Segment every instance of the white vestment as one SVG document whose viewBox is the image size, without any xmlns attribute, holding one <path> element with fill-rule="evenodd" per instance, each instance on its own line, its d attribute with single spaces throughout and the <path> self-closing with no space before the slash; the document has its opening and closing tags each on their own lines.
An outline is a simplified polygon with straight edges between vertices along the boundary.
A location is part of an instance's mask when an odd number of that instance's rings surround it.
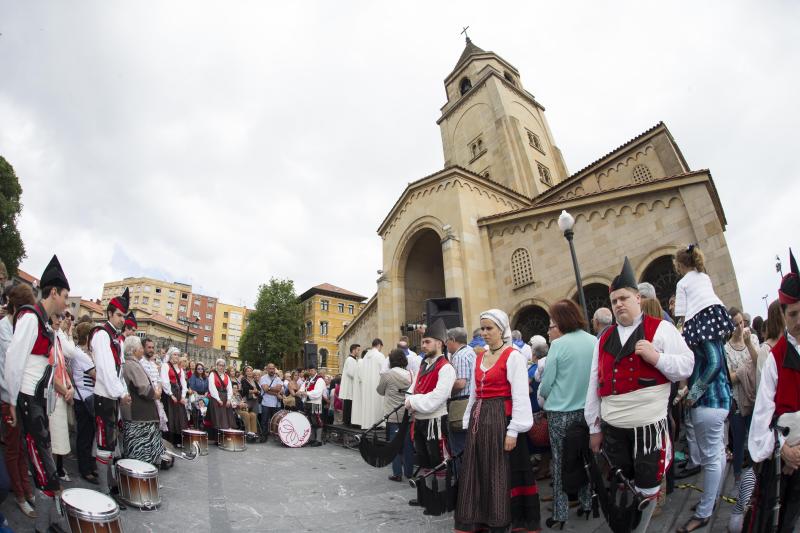
<svg viewBox="0 0 800 533">
<path fill-rule="evenodd" d="M 359 410 L 359 423 L 363 429 L 369 428 L 383 417 L 383 397 L 377 393 L 377 388 L 380 378 L 381 370 L 383 363 L 386 358 L 381 352 L 372 347 L 364 356 L 359 365 L 358 372 L 358 380 L 361 386 L 361 397 L 360 406 L 353 405 L 353 411 Z"/>
<path fill-rule="evenodd" d="M 359 358 L 356 363 L 354 379 L 353 378 L 352 399 L 351 424 L 356 425 L 361 425 L 362 413 L 362 405 L 363 389 L 360 376 L 363 365 L 363 359 Z"/>
<path fill-rule="evenodd" d="M 353 400 L 354 389 L 356 376 L 358 365 L 358 361 L 355 357 L 347 356 L 342 372 L 341 384 L 340 389 L 339 398 L 343 400 Z"/>
</svg>

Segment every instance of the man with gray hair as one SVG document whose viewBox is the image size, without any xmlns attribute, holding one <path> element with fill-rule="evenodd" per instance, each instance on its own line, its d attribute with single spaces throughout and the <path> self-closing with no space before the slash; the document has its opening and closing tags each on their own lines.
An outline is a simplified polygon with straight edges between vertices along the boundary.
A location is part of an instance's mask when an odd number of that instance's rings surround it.
<svg viewBox="0 0 800 533">
<path fill-rule="evenodd" d="M 513 344 L 522 354 L 525 358 L 529 364 L 532 356 L 531 347 L 522 340 L 522 333 L 518 330 L 512 330 L 512 340 Z"/>
<path fill-rule="evenodd" d="M 647 282 L 643 282 L 638 284 L 638 289 L 642 299 L 649 298 L 653 299 L 658 300 L 658 297 L 655 288 L 651 283 Z M 671 317 L 667 311 L 662 308 L 662 319 L 667 321 L 670 323 L 674 323 Z"/>
<path fill-rule="evenodd" d="M 599 338 L 603 331 L 613 323 L 613 316 L 611 310 L 602 306 L 596 310 L 592 319 L 592 327 L 595 334 Z"/>
<path fill-rule="evenodd" d="M 451 451 L 454 455 L 464 450 L 466 440 L 466 433 L 461 425 L 463 417 L 474 382 L 474 376 L 476 360 L 476 355 L 472 347 L 467 344 L 468 337 L 466 329 L 462 327 L 456 327 L 448 330 L 446 336 L 446 344 L 451 363 L 456 371 L 456 377 L 448 404 L 448 420 Z"/>
</svg>

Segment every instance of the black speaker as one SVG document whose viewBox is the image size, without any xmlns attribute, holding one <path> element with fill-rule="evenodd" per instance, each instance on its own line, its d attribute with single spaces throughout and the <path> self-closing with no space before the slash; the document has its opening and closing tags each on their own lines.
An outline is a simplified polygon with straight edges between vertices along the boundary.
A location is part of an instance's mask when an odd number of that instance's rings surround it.
<svg viewBox="0 0 800 533">
<path fill-rule="evenodd" d="M 464 327 L 462 307 L 462 302 L 460 298 L 436 298 L 426 300 L 425 304 L 426 316 L 426 325 L 430 326 L 435 321 L 440 318 L 444 321 L 445 325 L 448 329 L 455 327 Z"/>
<path fill-rule="evenodd" d="M 317 344 L 313 343 L 304 343 L 304 360 L 305 368 L 317 368 L 318 364 L 318 359 Z"/>
</svg>

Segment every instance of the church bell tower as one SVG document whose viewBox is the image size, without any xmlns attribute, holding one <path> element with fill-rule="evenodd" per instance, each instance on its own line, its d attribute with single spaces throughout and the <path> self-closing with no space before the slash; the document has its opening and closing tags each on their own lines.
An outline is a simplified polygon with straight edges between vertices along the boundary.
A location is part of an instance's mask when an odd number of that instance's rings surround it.
<svg viewBox="0 0 800 533">
<path fill-rule="evenodd" d="M 518 70 L 494 52 L 487 52 L 478 47 L 467 37 L 466 46 L 455 67 L 445 80 L 447 102 L 441 109 L 441 116 L 437 122 L 440 126 L 446 167 L 455 165 L 465 168 L 532 198 L 542 193 L 566 178 L 568 174 L 560 150 L 556 145 L 544 114 L 544 107 L 535 100 L 534 96 L 523 88 Z"/>
</svg>

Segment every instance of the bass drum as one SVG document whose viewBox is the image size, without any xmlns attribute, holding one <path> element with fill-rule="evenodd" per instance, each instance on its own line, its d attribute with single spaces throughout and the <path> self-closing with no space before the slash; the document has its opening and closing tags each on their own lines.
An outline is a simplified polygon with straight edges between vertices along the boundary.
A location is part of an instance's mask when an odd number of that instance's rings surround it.
<svg viewBox="0 0 800 533">
<path fill-rule="evenodd" d="M 277 436 L 284 445 L 295 448 L 304 446 L 309 440 L 311 433 L 311 426 L 306 416 L 296 411 L 280 410 L 271 417 L 269 430 L 271 434 Z"/>
</svg>

